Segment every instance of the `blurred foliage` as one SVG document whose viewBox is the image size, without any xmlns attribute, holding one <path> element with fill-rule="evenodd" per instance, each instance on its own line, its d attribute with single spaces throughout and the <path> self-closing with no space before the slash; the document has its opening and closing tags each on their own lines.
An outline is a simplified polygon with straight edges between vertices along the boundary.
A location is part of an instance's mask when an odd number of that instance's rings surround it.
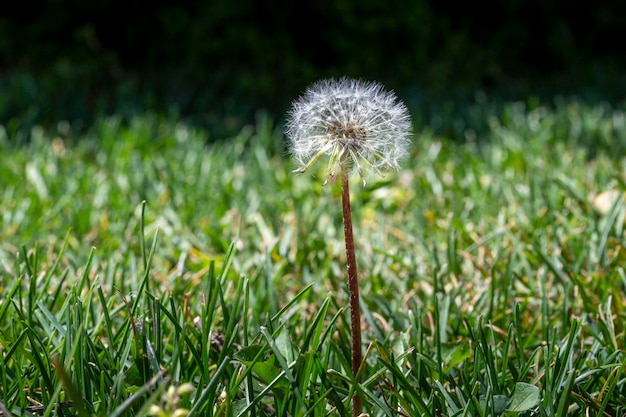
<svg viewBox="0 0 626 417">
<path fill-rule="evenodd" d="M 373 0 L 309 0 L 301 2 L 238 0 L 186 1 L 156 0 L 147 7 L 143 3 L 99 0 L 87 3 L 74 0 L 38 0 L 6 4 L 0 20 L 0 120 L 26 125 L 54 123 L 62 119 L 87 123 L 96 115 L 116 112 L 132 116 L 133 111 L 153 110 L 191 116 L 203 124 L 234 132 L 261 108 L 280 115 L 309 82 L 322 77 L 346 75 L 378 80 L 404 97 L 421 95 L 413 100 L 450 95 L 452 91 L 497 90 L 520 95 L 532 87 L 575 90 L 581 85 L 598 85 L 615 94 L 626 84 L 622 69 L 626 67 L 623 42 L 626 25 L 626 4 L 613 0 L 592 7 L 583 1 L 485 1 L 478 4 L 460 4 L 452 1 L 400 0 L 383 3 Z"/>
</svg>

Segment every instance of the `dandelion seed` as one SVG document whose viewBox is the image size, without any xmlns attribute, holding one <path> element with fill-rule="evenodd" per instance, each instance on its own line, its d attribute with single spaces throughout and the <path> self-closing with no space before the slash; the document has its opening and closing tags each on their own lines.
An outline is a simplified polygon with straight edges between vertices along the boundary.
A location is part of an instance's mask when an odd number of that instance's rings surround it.
<svg viewBox="0 0 626 417">
<path fill-rule="evenodd" d="M 412 130 L 410 115 L 406 107 L 393 92 L 385 91 L 381 84 L 345 78 L 318 81 L 308 88 L 302 96 L 293 102 L 286 125 L 286 134 L 290 141 L 290 152 L 301 166 L 296 172 L 306 172 L 321 156 L 328 156 L 329 160 L 324 185 L 344 168 L 358 172 L 365 186 L 367 174 L 372 171 L 382 177 L 385 170 L 399 168 L 399 161 L 406 156 Z"/>
</svg>

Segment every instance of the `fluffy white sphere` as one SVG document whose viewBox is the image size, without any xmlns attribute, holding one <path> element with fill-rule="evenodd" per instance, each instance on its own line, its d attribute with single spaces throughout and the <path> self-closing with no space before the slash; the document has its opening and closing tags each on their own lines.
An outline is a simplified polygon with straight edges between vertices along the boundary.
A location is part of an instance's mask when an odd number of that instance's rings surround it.
<svg viewBox="0 0 626 417">
<path fill-rule="evenodd" d="M 398 169 L 400 160 L 406 156 L 412 132 L 412 125 L 408 110 L 392 91 L 385 91 L 382 85 L 374 82 L 368 82 L 346 78 L 318 81 L 309 87 L 302 96 L 293 102 L 287 118 L 286 134 L 290 141 L 290 152 L 301 167 L 296 171 L 304 172 L 323 155 L 329 156 L 329 163 L 325 182 L 342 169 L 351 169 L 358 172 L 365 183 L 365 171 L 371 170 L 382 176 L 382 171 L 388 169 Z"/>
</svg>

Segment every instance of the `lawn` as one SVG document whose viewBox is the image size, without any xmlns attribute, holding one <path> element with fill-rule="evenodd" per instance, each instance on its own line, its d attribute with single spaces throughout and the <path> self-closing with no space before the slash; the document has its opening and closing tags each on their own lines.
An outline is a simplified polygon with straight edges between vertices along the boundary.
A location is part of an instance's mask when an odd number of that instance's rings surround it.
<svg viewBox="0 0 626 417">
<path fill-rule="evenodd" d="M 264 116 L 232 138 L 209 138 L 205 131 L 176 118 L 147 114 L 128 119 L 106 117 L 80 132 L 64 121 L 53 128 L 0 127 L 0 416 L 62 415 L 94 416 L 349 416 L 352 396 L 359 395 L 369 416 L 621 416 L 626 414 L 625 295 L 626 287 L 623 191 L 626 187 L 626 106 L 561 98 L 550 103 L 481 101 L 445 119 L 415 117 L 415 131 L 409 157 L 398 172 L 362 185 L 354 177 L 352 205 L 361 298 L 364 357 L 360 384 L 355 384 L 350 369 L 350 333 L 339 184 L 322 185 L 324 170 L 298 174 L 284 147 L 283 126 Z"/>
</svg>

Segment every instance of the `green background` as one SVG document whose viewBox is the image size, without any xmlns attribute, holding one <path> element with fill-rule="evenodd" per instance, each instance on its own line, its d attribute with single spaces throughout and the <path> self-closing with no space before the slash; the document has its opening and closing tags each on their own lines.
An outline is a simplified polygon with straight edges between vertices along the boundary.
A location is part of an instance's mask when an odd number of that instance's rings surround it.
<svg viewBox="0 0 626 417">
<path fill-rule="evenodd" d="M 410 0 L 381 1 L 313 0 L 294 2 L 241 0 L 183 1 L 159 0 L 148 3 L 117 1 L 48 0 L 15 2 L 5 5 L 0 21 L 0 120 L 22 124 L 55 123 L 59 120 L 88 123 L 95 115 L 153 110 L 181 114 L 220 132 L 236 131 L 241 124 L 254 119 L 260 108 L 279 118 L 290 103 L 309 83 L 319 78 L 344 75 L 376 80 L 393 89 L 412 107 L 427 107 L 429 102 L 472 100 L 477 90 L 509 99 L 566 92 L 595 99 L 620 100 L 624 95 L 626 59 L 626 5 L 616 0 L 595 5 L 582 1 L 497 1 L 469 2 Z"/>
</svg>

